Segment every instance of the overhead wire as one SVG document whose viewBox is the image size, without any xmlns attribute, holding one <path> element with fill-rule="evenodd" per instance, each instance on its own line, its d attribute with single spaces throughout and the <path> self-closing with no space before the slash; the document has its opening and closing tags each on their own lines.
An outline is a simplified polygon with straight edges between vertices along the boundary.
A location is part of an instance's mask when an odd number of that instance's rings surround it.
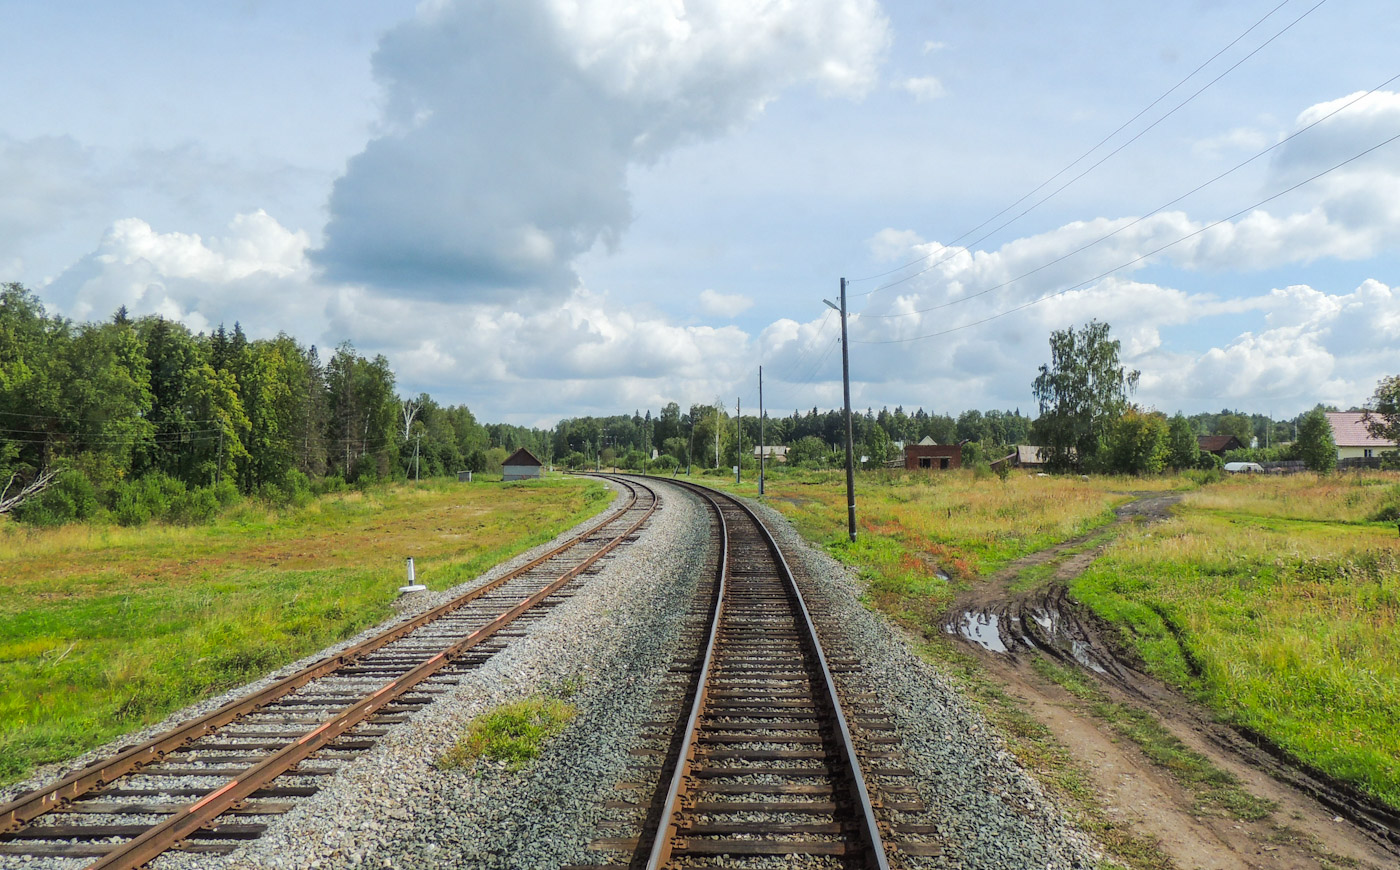
<svg viewBox="0 0 1400 870">
<path fill-rule="evenodd" d="M 1006 281 L 937 305 L 910 311 L 887 313 L 862 313 L 860 317 L 888 319 L 926 313 L 957 305 L 1006 287 L 1059 263 L 1114 237 L 1195 194 L 1286 144 L 1290 141 L 1399 79 L 1400 74 L 1396 74 L 1373 88 L 1360 94 L 1291 134 L 1225 171 L 1202 183 L 1172 200 L 1093 240 L 1058 257 Z"/>
<path fill-rule="evenodd" d="M 1397 134 L 1331 167 L 1270 196 L 1246 208 L 1208 224 L 1193 232 L 1158 247 L 1095 276 L 1067 287 L 982 319 L 934 333 L 895 339 L 851 340 L 855 343 L 868 344 L 893 344 L 924 340 L 949 334 L 989 322 L 1089 285 L 1210 230 L 1288 194 L 1387 145 L 1400 139 L 1400 134 Z"/>
<path fill-rule="evenodd" d="M 964 246 L 969 247 L 977 245 L 1019 220 L 1093 171 L 1156 127 L 1292 28 L 1328 0 L 1319 0 L 1314 5 L 1164 114 L 1074 177 L 1011 218 Z M 953 245 L 1005 214 L 1084 160 L 1103 145 L 1192 78 L 1201 70 L 1259 26 L 1291 0 L 1284 0 L 1262 18 L 1146 107 L 1087 151 L 1026 194 L 973 228 L 964 232 L 947 244 L 940 245 L 940 251 L 951 250 Z M 938 267 L 956 255 L 955 251 L 923 269 L 869 290 L 851 296 L 867 296 L 905 282 Z M 937 255 L 936 251 L 878 275 L 853 280 L 863 281 L 890 275 L 926 261 Z"/>
</svg>

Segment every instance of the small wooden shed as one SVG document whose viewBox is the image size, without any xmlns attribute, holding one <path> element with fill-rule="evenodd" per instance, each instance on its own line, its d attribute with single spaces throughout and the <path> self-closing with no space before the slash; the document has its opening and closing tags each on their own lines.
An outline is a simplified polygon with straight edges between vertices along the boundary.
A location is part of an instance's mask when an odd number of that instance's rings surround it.
<svg viewBox="0 0 1400 870">
<path fill-rule="evenodd" d="M 503 462 L 503 481 L 537 479 L 542 476 L 543 468 L 543 463 L 527 449 L 522 447 L 518 449 Z"/>
</svg>

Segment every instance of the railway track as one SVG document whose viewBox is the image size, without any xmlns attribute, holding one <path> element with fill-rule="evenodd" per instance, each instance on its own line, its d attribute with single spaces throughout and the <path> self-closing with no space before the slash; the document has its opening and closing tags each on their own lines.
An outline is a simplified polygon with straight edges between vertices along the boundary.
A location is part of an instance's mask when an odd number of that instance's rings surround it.
<svg viewBox="0 0 1400 870">
<path fill-rule="evenodd" d="M 672 481 L 697 493 L 711 508 L 719 553 L 715 577 L 700 590 L 705 614 L 690 630 L 698 642 L 671 668 L 685 686 L 671 716 L 653 724 L 667 750 L 637 750 L 660 761 L 655 795 L 634 806 L 645 814 L 637 837 L 599 839 L 591 848 L 632 854 L 611 864 L 579 865 L 571 870 L 721 866 L 888 868 L 886 833 L 927 834 L 922 826 L 892 824 L 877 817 L 877 804 L 887 810 L 923 808 L 908 798 L 911 788 L 886 782 L 913 773 L 892 764 L 888 718 L 877 712 L 846 713 L 837 689 L 837 672 L 859 670 L 856 662 L 830 660 L 821 645 L 813 616 L 778 546 L 756 515 L 743 503 L 702 487 Z M 909 842 L 892 852 L 897 855 L 937 855 L 936 844 Z M 616 809 L 635 805 L 613 802 Z"/>
<path fill-rule="evenodd" d="M 455 683 L 460 674 L 483 663 L 552 607 L 570 596 L 573 582 L 596 569 L 600 559 L 634 536 L 659 505 L 656 491 L 639 481 L 619 481 L 629 491 L 625 505 L 581 534 L 524 565 L 465 594 L 170 731 L 94 763 L 0 807 L 0 855 L 89 860 L 88 868 L 137 868 L 169 850 L 226 854 L 252 839 L 361 752 Z"/>
</svg>

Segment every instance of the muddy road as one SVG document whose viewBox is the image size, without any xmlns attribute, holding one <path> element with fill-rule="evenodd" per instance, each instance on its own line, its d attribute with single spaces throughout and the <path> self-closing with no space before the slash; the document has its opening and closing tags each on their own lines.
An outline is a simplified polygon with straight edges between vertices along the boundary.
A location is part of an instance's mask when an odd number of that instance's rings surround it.
<svg viewBox="0 0 1400 870">
<path fill-rule="evenodd" d="M 1123 524 L 1167 521 L 1180 494 L 1134 493 L 1134 500 L 1118 508 L 1114 527 L 1023 557 L 959 597 L 944 615 L 945 629 L 972 649 L 994 679 L 1067 747 L 1096 784 L 1107 816 L 1157 840 L 1162 852 L 1179 868 L 1267 868 L 1400 867 L 1400 815 L 1354 789 L 1292 759 L 1262 737 L 1222 724 L 1208 711 L 1146 673 L 1139 658 L 1119 638 L 1118 632 L 1069 597 L 1068 585 L 1102 554 Z M 1236 778 L 1252 795 L 1273 803 L 1274 811 L 1254 821 L 1202 808 L 1194 792 L 1117 731 L 1090 702 L 1074 695 L 1031 665 L 1037 655 L 1089 675 L 1110 702 L 1149 714 L 1181 742 Z M 1197 666 L 1186 647 L 1182 648 L 1189 667 Z M 1027 574 L 1041 578 L 1031 586 Z"/>
</svg>

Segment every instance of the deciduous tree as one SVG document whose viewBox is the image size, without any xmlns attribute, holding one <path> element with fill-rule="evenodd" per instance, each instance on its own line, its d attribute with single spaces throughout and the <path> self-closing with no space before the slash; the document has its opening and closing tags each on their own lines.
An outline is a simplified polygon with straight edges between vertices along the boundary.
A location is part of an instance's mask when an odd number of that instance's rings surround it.
<svg viewBox="0 0 1400 870">
<path fill-rule="evenodd" d="M 1070 328 L 1053 332 L 1050 338 L 1052 362 L 1040 367 L 1040 373 L 1033 383 L 1033 392 L 1040 404 L 1040 416 L 1033 425 L 1032 433 L 1042 447 L 1047 466 L 1053 470 L 1065 470 L 1079 466 L 1093 467 L 1098 453 L 1111 425 L 1127 408 L 1129 395 L 1136 387 L 1140 372 L 1126 371 L 1119 361 L 1120 342 L 1109 338 L 1109 324 L 1093 320 L 1078 330 Z"/>
<path fill-rule="evenodd" d="M 1330 425 L 1322 411 L 1315 409 L 1302 417 L 1298 424 L 1298 435 L 1295 447 L 1298 456 L 1309 470 L 1325 472 L 1335 469 L 1337 464 L 1337 450 Z"/>
</svg>

